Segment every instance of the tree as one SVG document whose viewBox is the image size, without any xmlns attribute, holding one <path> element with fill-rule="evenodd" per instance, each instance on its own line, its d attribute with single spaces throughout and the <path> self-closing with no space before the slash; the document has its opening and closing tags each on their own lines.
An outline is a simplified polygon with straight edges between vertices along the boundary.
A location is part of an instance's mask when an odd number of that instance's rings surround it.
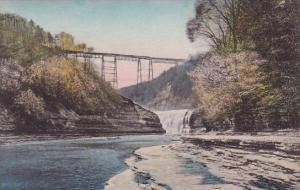
<svg viewBox="0 0 300 190">
<path fill-rule="evenodd" d="M 266 110 L 267 117 L 269 117 L 270 125 L 280 127 L 294 127 L 299 126 L 300 108 L 300 65 L 298 57 L 299 53 L 299 42 L 297 38 L 298 33 L 297 29 L 299 22 L 299 17 L 297 17 L 298 6 L 295 0 L 253 0 L 255 1 L 245 0 L 244 3 L 248 8 L 244 10 L 243 15 L 246 25 L 244 26 L 245 30 L 254 42 L 256 51 L 260 53 L 268 62 L 261 67 L 266 76 L 266 83 L 272 86 L 272 90 L 270 93 L 274 96 L 273 101 Z"/>
<path fill-rule="evenodd" d="M 258 68 L 265 62 L 256 52 L 243 52 L 241 53 L 233 53 L 220 55 L 216 53 L 210 53 L 205 56 L 201 64 L 191 73 L 196 83 L 195 88 L 198 105 L 204 115 L 203 115 L 207 122 L 216 127 L 223 128 L 227 128 L 231 126 L 238 130 L 252 130 L 255 128 L 261 128 L 262 112 L 261 100 L 266 98 L 268 87 L 263 83 L 264 79 L 263 73 Z"/>
<path fill-rule="evenodd" d="M 226 0 L 222 1 L 212 0 L 199 0 L 196 5 L 195 13 L 195 17 L 188 22 L 187 27 L 187 35 L 192 42 L 200 36 L 204 36 L 212 41 L 212 46 L 216 49 L 222 51 L 226 50 L 227 51 L 237 52 L 240 44 L 242 44 L 242 39 L 239 34 L 240 20 L 241 12 L 242 8 L 241 3 L 242 0 Z"/>
<path fill-rule="evenodd" d="M 261 83 L 265 88 L 264 93 L 255 90 L 250 96 L 242 97 L 239 105 L 234 107 L 236 113 L 234 117 L 236 122 L 251 118 L 250 110 L 257 110 L 265 125 L 274 128 L 285 128 L 300 127 L 300 75 L 299 48 L 299 6 L 295 0 L 225 0 L 221 2 L 213 0 L 198 1 L 196 8 L 196 16 L 187 24 L 187 32 L 190 39 L 194 40 L 201 35 L 208 37 L 213 43 L 214 50 L 227 56 L 230 57 L 231 52 L 250 52 L 255 51 L 265 61 L 258 65 L 257 71 L 263 74 Z M 239 75 L 245 75 L 252 81 L 251 77 L 239 70 Z M 222 94 L 226 94 L 226 89 L 220 89 Z M 232 83 L 233 86 L 238 87 L 238 83 Z M 231 65 L 236 65 L 233 59 Z M 214 95 L 214 90 L 209 92 Z M 254 105 L 254 107 L 248 106 L 249 104 Z M 204 99 L 198 101 L 209 101 Z M 227 87 L 227 83 L 222 85 Z"/>
<path fill-rule="evenodd" d="M 82 43 L 76 44 L 73 36 L 70 34 L 64 32 L 58 33 L 60 34 L 55 35 L 56 41 L 57 46 L 65 50 L 83 51 L 91 51 L 94 49 L 91 47 L 86 47 L 88 46 L 84 43 Z"/>
<path fill-rule="evenodd" d="M 74 50 L 75 43 L 74 42 L 74 37 L 70 34 L 63 32 L 60 33 L 56 35 L 55 35 L 57 46 L 61 47 L 63 49 L 70 50 Z"/>
</svg>

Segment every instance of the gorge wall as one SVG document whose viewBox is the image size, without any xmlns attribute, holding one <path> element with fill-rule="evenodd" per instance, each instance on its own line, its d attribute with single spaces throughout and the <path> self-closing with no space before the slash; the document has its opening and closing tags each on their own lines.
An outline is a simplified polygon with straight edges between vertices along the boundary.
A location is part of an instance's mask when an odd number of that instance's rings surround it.
<svg viewBox="0 0 300 190">
<path fill-rule="evenodd" d="M 125 98 L 123 100 L 123 105 L 122 109 L 116 110 L 108 110 L 105 113 L 97 115 L 81 115 L 72 110 L 69 110 L 65 108 L 61 108 L 58 112 L 47 112 L 46 117 L 43 122 L 38 124 L 40 126 L 19 126 L 19 123 L 22 118 L 15 117 L 5 106 L 0 104 L 0 133 L 21 133 L 26 132 L 30 133 L 62 134 L 88 134 L 92 135 L 113 134 L 128 134 L 139 133 L 144 134 L 149 133 L 162 134 L 166 132 L 162 127 L 158 117 L 153 112 L 149 111 L 134 103 L 130 100 Z"/>
<path fill-rule="evenodd" d="M 192 71 L 201 58 L 201 55 L 198 55 L 191 58 L 182 64 L 165 71 L 159 76 L 153 80 L 148 82 L 141 83 L 138 87 L 135 85 L 123 88 L 119 90 L 120 94 L 130 99 L 153 110 L 159 110 L 161 111 L 166 110 L 183 109 L 187 109 L 194 108 L 192 88 L 193 88 L 193 81 L 189 75 L 189 72 Z"/>
</svg>

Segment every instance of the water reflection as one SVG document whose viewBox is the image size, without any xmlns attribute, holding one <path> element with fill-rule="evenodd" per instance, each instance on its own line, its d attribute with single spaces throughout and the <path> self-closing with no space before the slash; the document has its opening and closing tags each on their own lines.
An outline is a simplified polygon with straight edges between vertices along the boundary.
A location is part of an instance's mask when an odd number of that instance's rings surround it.
<svg viewBox="0 0 300 190">
<path fill-rule="evenodd" d="M 62 140 L 34 143 L 30 143 L 12 144 L 0 146 L 0 189 L 11 190 L 51 190 L 53 189 L 58 190 L 62 189 L 75 190 L 86 190 L 103 189 L 106 181 L 115 174 L 126 168 L 123 159 L 127 157 L 136 149 L 140 147 L 162 144 L 166 144 L 171 142 L 171 137 L 154 135 L 146 136 L 126 136 L 119 138 L 97 138 L 77 140 Z"/>
</svg>

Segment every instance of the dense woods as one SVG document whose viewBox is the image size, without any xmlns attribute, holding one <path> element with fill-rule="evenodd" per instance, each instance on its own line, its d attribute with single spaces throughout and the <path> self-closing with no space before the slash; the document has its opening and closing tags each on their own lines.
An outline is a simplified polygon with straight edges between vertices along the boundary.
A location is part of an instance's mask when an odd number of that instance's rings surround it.
<svg viewBox="0 0 300 190">
<path fill-rule="evenodd" d="M 194 41 L 204 36 L 211 42 L 212 49 L 199 64 L 196 70 L 191 74 L 196 82 L 196 92 L 198 105 L 204 115 L 206 126 L 217 128 L 228 128 L 233 127 L 238 130 L 260 130 L 264 128 L 299 128 L 300 110 L 300 73 L 298 33 L 299 18 L 297 1 L 293 0 L 226 0 L 222 1 L 210 0 L 201 0 L 196 3 L 195 17 L 187 23 L 187 33 L 190 40 Z"/>
<path fill-rule="evenodd" d="M 19 16 L 10 14 L 0 14 L 0 56 L 1 60 L 0 81 L 0 97 L 1 103 L 6 105 L 18 118 L 22 118 L 20 124 L 26 124 L 32 126 L 42 123 L 44 118 L 48 111 L 57 112 L 62 108 L 71 109 L 81 114 L 103 113 L 105 109 L 109 108 L 114 109 L 122 99 L 115 92 L 110 85 L 101 79 L 92 65 L 88 65 L 77 60 L 63 57 L 61 55 L 63 49 L 74 50 L 92 51 L 92 48 L 83 43 L 76 44 L 74 38 L 71 34 L 63 32 L 53 35 L 45 31 L 31 20 L 29 21 Z"/>
</svg>

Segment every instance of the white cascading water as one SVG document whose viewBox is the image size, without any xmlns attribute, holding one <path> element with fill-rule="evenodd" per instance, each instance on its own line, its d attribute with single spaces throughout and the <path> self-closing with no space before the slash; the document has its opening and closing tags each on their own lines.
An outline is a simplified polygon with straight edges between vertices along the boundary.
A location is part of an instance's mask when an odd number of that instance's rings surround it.
<svg viewBox="0 0 300 190">
<path fill-rule="evenodd" d="M 193 110 L 185 109 L 183 110 L 178 110 L 158 111 L 154 112 L 159 116 L 160 122 L 161 122 L 163 127 L 166 131 L 166 134 L 173 135 L 177 135 L 188 134 L 190 130 L 189 124 L 189 120 Z"/>
</svg>

